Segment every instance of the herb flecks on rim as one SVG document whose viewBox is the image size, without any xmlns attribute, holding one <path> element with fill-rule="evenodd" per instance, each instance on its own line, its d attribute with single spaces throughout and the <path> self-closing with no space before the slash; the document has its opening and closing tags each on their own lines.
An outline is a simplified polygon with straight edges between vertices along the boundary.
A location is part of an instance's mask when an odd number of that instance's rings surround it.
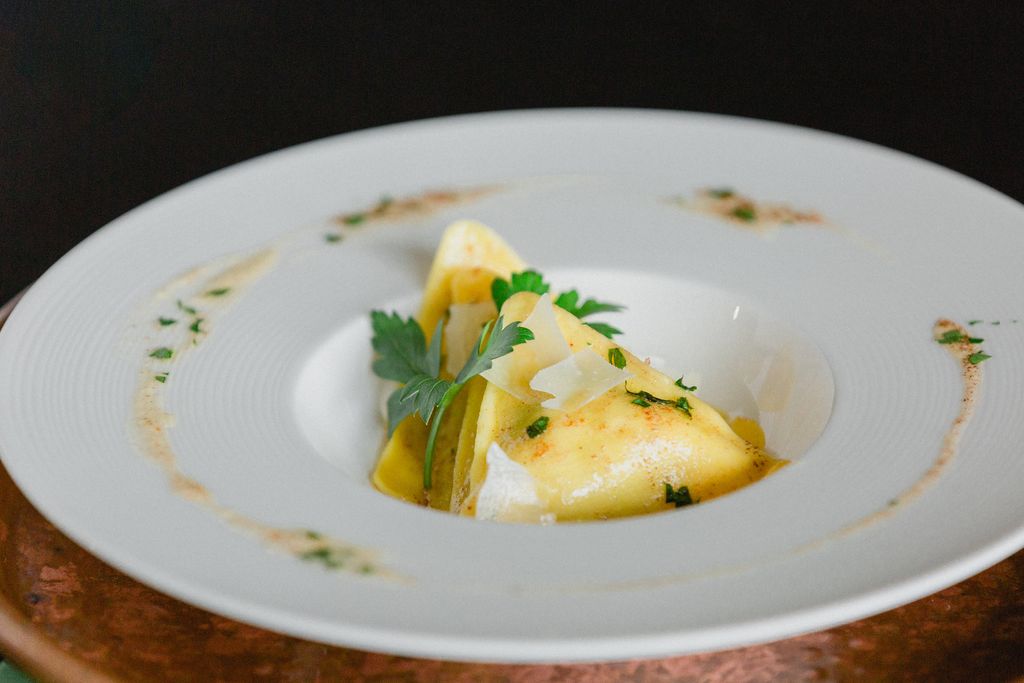
<svg viewBox="0 0 1024 683">
<path fill-rule="evenodd" d="M 951 329 L 945 331 L 934 340 L 941 345 L 961 344 L 968 345 L 974 345 L 982 343 L 984 339 L 967 335 L 957 329 Z M 977 365 L 993 357 L 980 349 L 978 349 L 968 355 L 966 358 L 969 363 L 973 365 Z"/>
</svg>

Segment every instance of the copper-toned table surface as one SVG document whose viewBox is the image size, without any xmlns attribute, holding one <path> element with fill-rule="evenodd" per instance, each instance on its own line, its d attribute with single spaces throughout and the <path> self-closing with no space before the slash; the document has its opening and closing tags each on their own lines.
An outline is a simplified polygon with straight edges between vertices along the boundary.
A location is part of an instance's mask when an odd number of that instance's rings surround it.
<svg viewBox="0 0 1024 683">
<path fill-rule="evenodd" d="M 1024 550 L 967 581 L 906 606 L 830 630 L 749 648 L 665 659 L 593 664 L 519 666 L 459 663 L 392 656 L 323 645 L 273 633 L 203 611 L 155 591 L 118 572 L 76 545 L 36 512 L 0 466 L 0 652 L 40 680 L 78 681 L 362 681 L 502 681 L 538 683 L 553 681 L 770 681 L 782 680 L 991 681 L 1024 680 Z M 9 314 L 10 305 L 0 309 L 0 326 Z"/>
</svg>

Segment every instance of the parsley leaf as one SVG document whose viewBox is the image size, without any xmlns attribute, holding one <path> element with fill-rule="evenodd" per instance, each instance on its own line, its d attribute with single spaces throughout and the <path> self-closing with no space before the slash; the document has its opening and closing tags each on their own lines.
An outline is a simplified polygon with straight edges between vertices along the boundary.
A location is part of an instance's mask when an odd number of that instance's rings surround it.
<svg viewBox="0 0 1024 683">
<path fill-rule="evenodd" d="M 388 434 L 389 439 L 392 435 L 400 422 L 417 411 L 415 402 L 403 402 L 402 398 L 403 386 L 391 392 L 387 402 Z"/>
<path fill-rule="evenodd" d="M 619 369 L 625 368 L 627 363 L 626 359 L 621 349 L 617 347 L 614 347 L 608 350 L 608 360 L 610 364 Z"/>
<path fill-rule="evenodd" d="M 588 299 L 579 305 L 579 295 L 577 291 L 573 289 L 559 295 L 555 301 L 556 305 L 571 313 L 578 318 L 583 318 L 596 313 L 605 312 L 617 312 L 623 310 L 624 306 L 603 302 L 599 302 L 593 299 Z"/>
<path fill-rule="evenodd" d="M 412 379 L 401 389 L 399 399 L 404 411 L 407 404 L 412 404 L 424 423 L 429 423 L 434 410 L 440 402 L 444 395 L 452 385 L 450 381 L 428 375 L 418 375 Z"/>
<path fill-rule="evenodd" d="M 714 188 L 707 190 L 707 193 L 710 197 L 718 199 L 724 199 L 732 197 L 734 195 L 734 191 L 730 188 L 726 188 Z"/>
<path fill-rule="evenodd" d="M 156 349 L 149 354 L 150 357 L 158 359 L 170 359 L 173 355 L 173 350 L 169 348 L 165 347 L 161 347 Z"/>
<path fill-rule="evenodd" d="M 205 293 L 205 296 L 216 297 L 220 297 L 228 294 L 232 288 L 224 287 L 210 290 Z"/>
<path fill-rule="evenodd" d="M 615 327 L 609 324 L 600 322 L 589 322 L 584 324 L 590 327 L 604 336 L 610 339 L 615 335 L 623 333 L 622 331 Z"/>
<path fill-rule="evenodd" d="M 546 429 L 549 423 L 550 419 L 548 416 L 542 416 L 538 418 L 526 428 L 526 432 L 529 438 L 535 438 L 542 434 Z"/>
<path fill-rule="evenodd" d="M 509 281 L 497 277 L 491 284 L 492 297 L 497 308 L 500 312 L 503 303 L 515 293 L 526 291 L 542 295 L 549 291 L 550 285 L 543 280 L 543 276 L 539 272 L 532 270 L 528 270 L 512 274 Z"/>
<path fill-rule="evenodd" d="M 181 311 L 190 315 L 196 315 L 197 311 L 194 307 L 189 306 L 185 304 L 179 299 L 177 302 L 177 306 Z"/>
<path fill-rule="evenodd" d="M 976 365 L 992 357 L 984 352 L 977 352 L 970 355 L 968 359 L 971 364 Z"/>
<path fill-rule="evenodd" d="M 550 286 L 539 272 L 531 270 L 511 274 L 509 281 L 497 277 L 491 284 L 492 298 L 499 311 L 506 300 L 518 292 L 528 291 L 541 295 L 550 291 Z M 572 289 L 560 294 L 554 301 L 555 305 L 581 319 L 596 313 L 621 311 L 624 307 L 620 305 L 588 299 L 580 303 L 580 296 L 577 290 Z M 587 324 L 608 338 L 621 333 L 619 329 L 606 323 L 595 322 Z"/>
<path fill-rule="evenodd" d="M 382 311 L 372 311 L 371 316 L 371 324 L 374 334 L 372 341 L 373 348 L 380 356 L 372 365 L 375 374 L 382 378 L 396 381 L 405 384 L 418 375 L 438 376 L 440 365 L 441 320 L 439 321 L 428 352 L 423 331 L 419 324 L 411 317 L 403 321 L 397 313 L 386 314 Z"/>
<path fill-rule="evenodd" d="M 521 327 L 519 322 L 514 322 L 502 327 L 503 317 L 499 316 L 495 322 L 486 324 L 483 329 L 470 357 L 456 378 L 455 383 L 461 385 L 473 377 L 491 368 L 494 360 L 511 352 L 514 346 L 534 339 L 532 331 L 527 328 Z"/>
<path fill-rule="evenodd" d="M 687 486 L 683 485 L 679 486 L 679 488 L 674 490 L 670 483 L 665 482 L 665 503 L 674 503 L 677 508 L 693 504 L 693 500 Z"/>
<path fill-rule="evenodd" d="M 158 321 L 161 327 L 175 324 L 178 320 L 169 318 L 162 317 L 158 317 Z"/>
</svg>

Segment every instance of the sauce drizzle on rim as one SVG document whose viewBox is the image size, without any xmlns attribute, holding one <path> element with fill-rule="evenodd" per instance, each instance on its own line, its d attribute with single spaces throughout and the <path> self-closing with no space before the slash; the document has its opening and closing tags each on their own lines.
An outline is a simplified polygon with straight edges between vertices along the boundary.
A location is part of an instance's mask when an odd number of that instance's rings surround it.
<svg viewBox="0 0 1024 683">
<path fill-rule="evenodd" d="M 175 378 L 175 367 L 180 358 L 197 347 L 210 331 L 209 325 L 243 295 L 245 290 L 272 269 L 279 258 L 276 249 L 266 249 L 240 260 L 198 282 L 195 275 L 202 270 L 193 270 L 162 288 L 158 298 L 176 300 L 178 312 L 203 323 L 204 327 L 177 325 L 177 339 L 160 348 L 170 353 L 149 354 L 142 368 L 133 406 L 134 425 L 139 447 L 147 457 L 162 469 L 173 493 L 211 512 L 234 529 L 256 537 L 269 547 L 309 562 L 321 564 L 324 568 L 358 574 L 386 576 L 391 573 L 379 566 L 370 550 L 306 529 L 283 529 L 266 524 L 220 503 L 202 483 L 181 470 L 168 433 L 175 425 L 175 416 L 164 408 L 164 395 Z"/>
</svg>

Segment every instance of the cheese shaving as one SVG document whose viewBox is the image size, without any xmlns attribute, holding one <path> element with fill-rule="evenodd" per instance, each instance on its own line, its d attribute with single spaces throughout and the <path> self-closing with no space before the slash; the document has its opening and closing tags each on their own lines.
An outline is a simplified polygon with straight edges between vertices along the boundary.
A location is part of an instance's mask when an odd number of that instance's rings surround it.
<svg viewBox="0 0 1024 683">
<path fill-rule="evenodd" d="M 445 370 L 453 376 L 457 375 L 470 357 L 473 347 L 477 343 L 483 325 L 497 316 L 493 301 L 478 303 L 452 304 L 449 309 L 449 317 L 444 329 L 444 338 L 446 354 Z"/>
<path fill-rule="evenodd" d="M 496 443 L 491 443 L 486 453 L 487 474 L 478 494 L 476 504 L 476 518 L 506 522 L 546 522 L 553 521 L 553 516 L 545 513 L 544 507 L 537 494 L 535 481 L 525 467 L 509 458 L 503 449 Z"/>
<path fill-rule="evenodd" d="M 552 398 L 546 400 L 541 403 L 543 407 L 568 411 L 577 410 L 615 386 L 623 383 L 634 374 L 626 370 L 617 368 L 591 349 L 584 349 L 569 357 L 536 373 L 530 384 L 533 389 L 551 394 Z"/>
<path fill-rule="evenodd" d="M 534 340 L 516 346 L 512 352 L 495 360 L 490 369 L 482 373 L 483 378 L 526 403 L 536 404 L 546 399 L 548 395 L 531 388 L 531 381 L 538 372 L 571 356 L 570 348 L 558 326 L 549 294 L 544 294 L 538 300 L 532 312 L 521 324 L 533 332 Z"/>
</svg>

